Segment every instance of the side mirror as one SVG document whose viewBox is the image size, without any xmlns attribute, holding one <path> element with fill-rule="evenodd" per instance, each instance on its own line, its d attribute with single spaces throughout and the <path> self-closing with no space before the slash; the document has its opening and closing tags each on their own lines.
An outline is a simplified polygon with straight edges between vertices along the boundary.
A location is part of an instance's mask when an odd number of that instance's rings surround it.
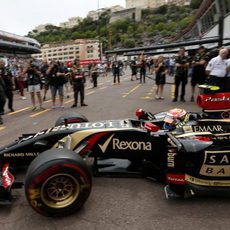
<svg viewBox="0 0 230 230">
<path fill-rule="evenodd" d="M 150 122 L 146 122 L 144 125 L 145 129 L 149 131 L 150 132 L 155 132 L 159 131 L 160 127 Z"/>
</svg>

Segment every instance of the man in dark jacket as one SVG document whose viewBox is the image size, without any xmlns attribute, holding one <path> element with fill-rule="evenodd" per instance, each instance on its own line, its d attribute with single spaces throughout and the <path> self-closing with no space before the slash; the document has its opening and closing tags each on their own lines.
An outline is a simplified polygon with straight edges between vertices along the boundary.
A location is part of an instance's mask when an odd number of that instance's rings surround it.
<svg viewBox="0 0 230 230">
<path fill-rule="evenodd" d="M 187 83 L 188 77 L 188 65 L 189 65 L 187 56 L 185 56 L 185 48 L 183 47 L 182 46 L 179 50 L 178 56 L 176 59 L 176 65 L 175 82 L 175 89 L 173 102 L 176 102 L 178 98 L 179 91 L 179 87 L 181 84 L 181 92 L 180 96 L 181 102 L 185 102 L 184 95 L 185 97 L 185 88 Z"/>
<path fill-rule="evenodd" d="M 5 94 L 8 100 L 8 107 L 11 112 L 14 112 L 13 105 L 13 94 L 14 86 L 13 81 L 14 83 L 12 73 L 7 69 L 5 67 L 5 75 L 4 73 L 3 78 L 5 85 Z"/>
<path fill-rule="evenodd" d="M 12 77 L 13 77 L 10 71 L 6 68 L 4 59 L 3 61 L 2 59 L 0 62 L 0 69 L 1 83 L 1 87 L 0 91 L 4 93 L 6 98 L 8 99 L 8 107 L 11 112 L 14 112 L 13 105 L 13 82 Z M 0 111 L 4 113 L 4 107 L 5 101 L 4 104 L 2 103 Z M 0 96 L 3 97 L 3 96 L 4 95 Z"/>
<path fill-rule="evenodd" d="M 63 87 L 66 82 L 66 75 L 63 68 L 59 62 L 55 62 L 51 63 L 47 71 L 47 74 L 51 92 L 52 96 L 52 100 L 53 104 L 52 108 L 58 108 L 56 107 L 64 108 L 63 103 L 64 94 L 64 90 Z M 56 106 L 56 95 L 58 91 L 59 95 L 60 105 L 58 106 Z"/>
<path fill-rule="evenodd" d="M 0 116 L 4 114 L 4 108 L 6 100 L 6 96 L 5 91 L 6 86 L 4 81 L 3 77 L 5 73 L 3 66 L 5 66 L 5 62 L 2 60 L 0 60 Z"/>
<path fill-rule="evenodd" d="M 73 68 L 71 70 L 71 81 L 73 86 L 74 94 L 74 104 L 70 107 L 72 108 L 77 107 L 78 101 L 78 95 L 80 92 L 80 100 L 81 106 L 86 106 L 88 105 L 84 103 L 84 89 L 85 79 L 84 72 L 79 68 L 75 66 L 73 66 Z"/>
</svg>

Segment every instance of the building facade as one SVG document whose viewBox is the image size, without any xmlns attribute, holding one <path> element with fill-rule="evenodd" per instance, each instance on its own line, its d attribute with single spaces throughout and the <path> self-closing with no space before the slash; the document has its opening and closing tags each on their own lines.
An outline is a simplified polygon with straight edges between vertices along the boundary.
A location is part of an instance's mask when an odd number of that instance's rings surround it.
<svg viewBox="0 0 230 230">
<path fill-rule="evenodd" d="M 79 23 L 84 19 L 81 17 L 72 17 L 68 19 L 68 21 L 60 23 L 59 26 L 63 28 L 71 28 L 75 26 L 79 25 Z"/>
<path fill-rule="evenodd" d="M 190 4 L 190 0 L 140 0 L 126 0 L 126 8 L 134 8 L 138 7 L 143 9 L 146 8 L 157 8 L 163 5 L 168 4 L 185 5 L 186 5 Z"/>
<path fill-rule="evenodd" d="M 55 26 L 52 24 L 48 23 L 46 24 L 42 24 L 37 26 L 33 29 L 32 34 L 39 34 L 46 31 L 47 26 Z"/>
<path fill-rule="evenodd" d="M 99 41 L 94 39 L 76 39 L 78 40 L 67 42 L 68 43 L 50 44 L 46 44 L 42 46 L 40 54 L 33 54 L 32 56 L 37 59 L 42 60 L 50 61 L 54 60 L 55 61 L 59 61 L 63 62 L 72 60 L 76 59 L 80 60 L 95 59 L 99 59 L 100 52 L 99 47 Z"/>
<path fill-rule="evenodd" d="M 125 8 L 119 5 L 115 5 L 115 6 L 103 8 L 101 8 L 97 10 L 93 10 L 88 12 L 87 17 L 89 17 L 93 19 L 93 21 L 94 21 L 98 20 L 100 15 L 105 12 L 109 10 L 110 10 L 111 14 L 112 13 L 119 11 L 126 9 Z"/>
<path fill-rule="evenodd" d="M 142 15 L 141 14 L 141 8 L 137 7 L 135 8 L 131 8 L 118 11 L 114 12 L 111 14 L 110 23 L 112 23 L 120 19 L 130 19 L 137 22 L 141 20 Z"/>
</svg>

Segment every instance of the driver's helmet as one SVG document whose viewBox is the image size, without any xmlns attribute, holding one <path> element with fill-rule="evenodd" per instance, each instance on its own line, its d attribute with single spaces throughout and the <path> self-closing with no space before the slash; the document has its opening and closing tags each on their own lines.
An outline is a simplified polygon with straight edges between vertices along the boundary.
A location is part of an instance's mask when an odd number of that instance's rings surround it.
<svg viewBox="0 0 230 230">
<path fill-rule="evenodd" d="M 176 108 L 169 110 L 166 114 L 166 115 L 164 119 L 165 125 L 164 123 L 164 128 L 170 130 L 176 128 L 178 124 L 183 124 L 187 122 L 187 114 L 186 110 L 178 108 Z"/>
</svg>

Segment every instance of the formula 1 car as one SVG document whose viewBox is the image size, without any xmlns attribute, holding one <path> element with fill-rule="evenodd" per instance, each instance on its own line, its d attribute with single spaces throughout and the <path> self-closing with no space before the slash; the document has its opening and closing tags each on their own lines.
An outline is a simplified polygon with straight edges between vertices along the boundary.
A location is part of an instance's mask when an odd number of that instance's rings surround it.
<svg viewBox="0 0 230 230">
<path fill-rule="evenodd" d="M 151 120 L 149 113 L 147 118 L 143 119 L 143 113 L 138 110 L 139 119 L 132 119 L 110 120 L 94 122 L 89 122 L 87 118 L 82 115 L 70 114 L 61 116 L 53 127 L 36 133 L 24 134 L 16 140 L 0 149 L 0 204 L 9 204 L 12 200 L 12 189 L 24 187 L 26 197 L 31 207 L 40 214 L 48 216 L 60 216 L 70 214 L 81 208 L 86 201 L 91 191 L 92 183 L 92 175 L 110 174 L 128 176 L 141 176 L 154 179 L 165 183 L 165 192 L 167 197 L 186 197 L 208 193 L 220 194 L 229 192 L 230 184 L 230 127 L 228 118 L 218 119 L 209 119 L 201 114 L 191 112 L 188 119 L 172 130 L 164 129 L 162 116 L 166 113 L 151 114 Z M 24 182 L 15 180 L 15 170 L 21 167 L 28 167 Z M 216 100 L 208 99 L 208 101 L 220 101 Z"/>
</svg>

